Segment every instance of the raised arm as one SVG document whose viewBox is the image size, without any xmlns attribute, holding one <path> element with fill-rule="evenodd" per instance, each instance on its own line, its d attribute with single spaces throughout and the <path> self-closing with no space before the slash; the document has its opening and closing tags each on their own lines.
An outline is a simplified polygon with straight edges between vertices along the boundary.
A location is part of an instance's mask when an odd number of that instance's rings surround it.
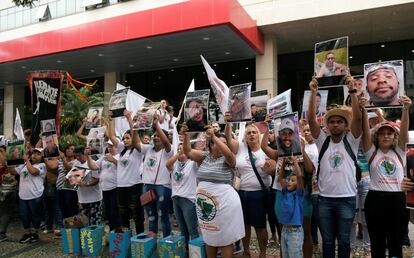
<svg viewBox="0 0 414 258">
<path fill-rule="evenodd" d="M 284 169 L 286 165 L 287 157 L 283 157 L 285 158 L 282 158 L 282 164 L 280 168 L 280 171 L 276 171 L 276 173 L 278 176 L 276 180 L 281 184 L 282 188 L 286 187 L 285 173 L 285 169 Z"/>
<path fill-rule="evenodd" d="M 164 147 L 167 152 L 170 152 L 171 150 L 171 145 L 168 138 L 165 134 L 163 130 L 161 128 L 158 122 L 159 116 L 157 115 L 154 116 L 154 121 L 153 126 L 155 129 L 155 130 L 159 136 L 161 141 L 162 142 Z"/>
<path fill-rule="evenodd" d="M 368 113 L 365 107 L 367 100 L 368 99 L 362 98 L 361 97 L 360 104 L 362 116 L 362 145 L 364 152 L 366 152 L 371 148 L 372 144 L 371 134 L 369 126 L 368 115 Z"/>
<path fill-rule="evenodd" d="M 137 151 L 141 152 L 141 141 L 137 131 L 135 130 L 134 129 L 133 120 L 129 111 L 125 110 L 124 112 L 124 116 L 125 116 L 128 122 L 130 128 L 130 132 L 132 137 L 132 145 Z"/>
<path fill-rule="evenodd" d="M 111 115 L 108 115 L 109 120 L 107 124 L 108 136 L 111 141 L 113 144 L 116 149 L 118 147 L 119 141 L 115 134 L 114 128 L 113 128 L 112 124 L 112 120 Z"/>
<path fill-rule="evenodd" d="M 29 173 L 33 175 L 35 175 L 35 176 L 40 174 L 40 170 L 32 165 L 31 163 L 28 155 L 26 155 L 24 156 L 25 164 Z"/>
<path fill-rule="evenodd" d="M 231 151 L 235 154 L 237 154 L 239 146 L 239 142 L 235 139 L 233 139 L 232 134 L 232 124 L 228 122 L 231 118 L 231 113 L 226 111 L 225 118 L 226 123 L 224 131 L 227 143 Z"/>
<path fill-rule="evenodd" d="M 301 190 L 305 189 L 304 188 L 302 177 L 301 169 L 298 163 L 296 155 L 291 157 L 293 164 L 297 181 L 297 188 Z"/>
<path fill-rule="evenodd" d="M 77 129 L 76 135 L 78 138 L 84 142 L 88 141 L 87 140 L 87 138 L 84 134 L 83 136 L 83 131 L 85 127 L 86 123 L 86 118 L 84 118 L 82 123 L 78 130 Z"/>
<path fill-rule="evenodd" d="M 215 135 L 213 130 L 211 126 L 208 126 L 208 128 L 206 132 L 207 135 L 210 139 L 217 147 L 224 157 L 224 158 L 226 162 L 230 167 L 234 168 L 236 164 L 236 159 L 235 155 L 226 144 L 217 137 Z"/>
<path fill-rule="evenodd" d="M 310 81 L 309 85 L 311 92 L 308 109 L 308 121 L 311 133 L 314 139 L 318 139 L 320 132 L 321 129 L 316 117 L 316 98 L 318 87 L 318 83 L 315 77 L 313 77 L 311 83 Z"/>
<path fill-rule="evenodd" d="M 87 155 L 87 161 L 88 167 L 92 170 L 99 170 L 99 168 L 96 164 L 95 162 L 90 155 Z"/>
<path fill-rule="evenodd" d="M 362 121 L 362 117 L 361 112 L 359 101 L 356 95 L 357 91 L 354 87 L 354 80 L 349 74 L 345 76 L 345 81 L 347 85 L 349 94 L 351 99 L 352 113 L 352 118 L 350 128 L 351 132 L 355 138 L 357 138 L 361 135 L 362 131 L 362 127 L 361 125 Z"/>
<path fill-rule="evenodd" d="M 269 134 L 269 129 L 267 123 L 266 124 L 266 129 L 262 138 L 261 143 L 261 148 L 265 153 L 268 157 L 274 160 L 277 160 L 278 158 L 278 154 L 277 150 L 272 149 L 268 144 Z"/>
<path fill-rule="evenodd" d="M 187 157 L 196 162 L 199 164 L 201 164 L 203 160 L 202 157 L 202 152 L 198 150 L 192 149 L 188 133 L 187 134 L 188 129 L 187 125 L 183 124 L 181 128 L 181 133 L 183 136 L 183 150 Z"/>
<path fill-rule="evenodd" d="M 407 96 L 402 96 L 403 104 L 402 114 L 401 121 L 400 129 L 400 133 L 398 141 L 398 145 L 401 149 L 405 150 L 405 146 L 408 141 L 409 137 L 408 135 L 409 123 L 409 110 L 412 103 L 411 99 Z"/>
<path fill-rule="evenodd" d="M 172 171 L 174 167 L 175 162 L 177 161 L 179 156 L 182 154 L 180 149 L 180 151 L 179 152 L 171 157 L 166 161 L 166 166 L 169 171 L 172 172 Z"/>
</svg>

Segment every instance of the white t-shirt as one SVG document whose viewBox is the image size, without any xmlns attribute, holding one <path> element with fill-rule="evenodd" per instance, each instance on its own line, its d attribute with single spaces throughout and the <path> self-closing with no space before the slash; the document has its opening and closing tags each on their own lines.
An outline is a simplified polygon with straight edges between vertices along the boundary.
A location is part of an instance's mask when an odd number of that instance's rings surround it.
<svg viewBox="0 0 414 258">
<path fill-rule="evenodd" d="M 314 172 L 312 176 L 312 194 L 319 194 L 318 184 L 317 179 L 318 157 L 319 153 L 316 143 L 311 143 L 313 144 L 305 144 L 305 151 L 312 163 L 314 167 Z"/>
<path fill-rule="evenodd" d="M 42 196 L 44 189 L 44 181 L 46 174 L 46 167 L 44 163 L 39 163 L 37 164 L 33 164 L 33 168 L 34 167 L 40 170 L 38 175 L 32 175 L 28 170 L 26 165 L 20 165 L 15 168 L 17 174 L 20 175 L 19 188 L 19 195 L 20 199 L 25 200 L 30 200 L 38 198 Z"/>
<path fill-rule="evenodd" d="M 396 153 L 396 151 L 402 160 L 404 167 L 405 165 L 405 153 L 400 147 L 396 146 L 395 150 L 390 150 L 386 153 L 383 152 L 378 148 L 375 156 L 372 161 L 369 169 L 370 173 L 371 182 L 370 183 L 370 190 L 390 192 L 401 192 L 401 183 L 404 177 L 404 168 L 401 163 Z M 369 161 L 376 149 L 376 148 L 373 144 L 370 149 L 365 153 L 366 159 Z"/>
<path fill-rule="evenodd" d="M 321 160 L 318 184 L 320 195 L 326 197 L 351 197 L 357 195 L 356 169 L 353 161 L 347 152 L 342 139 L 339 143 L 334 143 L 331 139 L 329 145 Z M 346 136 L 349 143 L 356 158 L 357 155 L 361 137 L 355 138 L 351 132 L 347 132 Z M 321 130 L 319 137 L 316 140 L 316 142 L 319 152 L 327 136 L 325 133 Z"/>
<path fill-rule="evenodd" d="M 99 183 L 93 186 L 83 187 L 79 187 L 77 192 L 78 198 L 78 202 L 81 203 L 91 203 L 101 201 L 103 197 L 102 196 L 102 191 Z M 83 180 L 87 182 L 87 181 L 92 179 L 93 178 L 99 179 L 99 172 L 95 170 L 91 170 L 89 173 Z M 83 163 L 82 163 L 77 160 L 76 159 L 72 166 L 78 166 L 86 168 L 88 168 L 88 166 L 87 162 Z"/>
<path fill-rule="evenodd" d="M 170 174 L 166 166 L 166 162 L 173 154 L 172 148 L 169 153 L 164 149 L 159 150 L 157 153 L 152 145 L 148 145 L 142 144 L 141 147 L 141 151 L 142 155 L 145 155 L 142 178 L 143 183 L 148 184 L 154 184 L 157 172 L 159 170 L 155 185 L 162 185 L 171 188 L 171 181 Z"/>
<path fill-rule="evenodd" d="M 160 124 L 161 129 L 168 131 L 169 129 L 170 116 L 169 115 L 165 110 L 159 109 L 156 112 L 156 114 L 161 115 L 159 116 L 164 117 L 164 122 L 162 123 L 161 124 L 158 120 L 159 126 Z"/>
<path fill-rule="evenodd" d="M 134 148 L 131 153 L 131 150 L 127 150 L 122 157 L 121 154 L 125 147 L 123 142 L 119 142 L 117 146 L 117 152 L 119 153 L 119 157 L 117 167 L 117 187 L 129 187 L 138 184 L 142 182 L 141 180 L 139 168 L 140 168 L 142 160 L 142 154 Z"/>
<path fill-rule="evenodd" d="M 117 165 L 104 159 L 106 157 L 104 156 L 96 160 L 96 164 L 100 170 L 100 183 L 102 191 L 108 191 L 116 188 L 117 186 Z M 116 160 L 119 160 L 119 154 L 115 154 L 117 155 L 113 156 Z"/>
<path fill-rule="evenodd" d="M 236 157 L 236 167 L 240 175 L 240 190 L 247 191 L 257 191 L 262 190 L 260 183 L 252 167 L 250 160 L 247 146 L 244 142 L 240 142 L 238 151 Z M 271 183 L 271 176 L 267 174 L 262 169 L 267 159 L 269 159 L 262 149 L 257 150 L 259 151 L 252 152 L 253 159 L 256 167 L 256 169 L 261 177 L 263 182 L 266 187 L 269 187 Z"/>
<path fill-rule="evenodd" d="M 177 196 L 186 198 L 193 202 L 195 201 L 197 184 L 196 175 L 198 170 L 198 166 L 196 162 L 189 160 L 188 159 L 186 163 L 182 163 L 177 160 L 174 165 L 174 167 L 171 173 L 172 196 Z"/>
</svg>

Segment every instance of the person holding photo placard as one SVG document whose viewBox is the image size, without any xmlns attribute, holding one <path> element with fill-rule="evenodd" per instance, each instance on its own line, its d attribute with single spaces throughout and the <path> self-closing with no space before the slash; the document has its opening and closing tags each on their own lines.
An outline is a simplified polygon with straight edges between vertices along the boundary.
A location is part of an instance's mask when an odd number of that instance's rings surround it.
<svg viewBox="0 0 414 258">
<path fill-rule="evenodd" d="M 402 96 L 403 108 L 400 126 L 393 122 L 384 121 L 375 126 L 372 131 L 372 135 L 369 127 L 365 102 L 362 102 L 361 107 L 364 115 L 363 124 L 363 147 L 368 163 L 371 178 L 370 187 L 365 203 L 365 213 L 366 221 L 371 242 L 371 252 L 373 257 L 385 257 L 386 248 L 390 257 L 403 257 L 402 251 L 404 231 L 407 224 L 406 197 L 401 186 L 405 172 L 405 146 L 408 141 L 409 113 L 409 108 L 411 104 L 411 100 L 406 96 Z"/>
<path fill-rule="evenodd" d="M 318 206 L 319 204 L 320 229 L 323 241 L 323 253 L 324 257 L 335 257 L 335 242 L 338 241 L 338 257 L 343 258 L 350 256 L 350 234 L 355 214 L 357 187 L 357 180 L 360 176 L 356 158 L 358 151 L 362 131 L 361 124 L 362 123 L 360 107 L 355 93 L 357 92 L 353 85 L 353 80 L 351 76 L 347 75 L 344 80 L 348 86 L 348 91 L 351 96 L 352 113 L 346 108 L 335 108 L 331 109 L 325 114 L 324 119 L 325 126 L 329 134 L 325 133 L 320 127 L 317 121 L 315 113 L 315 104 L 318 85 L 316 78 L 313 78 L 309 85 L 312 92 L 309 103 L 309 116 L 308 120 L 313 138 L 315 139 L 319 152 L 319 166 L 317 172 L 318 187 L 320 192 Z"/>
</svg>

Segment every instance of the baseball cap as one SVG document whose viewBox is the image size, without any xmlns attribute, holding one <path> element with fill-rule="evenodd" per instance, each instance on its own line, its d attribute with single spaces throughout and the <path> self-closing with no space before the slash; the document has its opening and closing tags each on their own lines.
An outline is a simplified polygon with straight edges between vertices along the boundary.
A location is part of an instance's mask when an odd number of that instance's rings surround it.
<svg viewBox="0 0 414 258">
<path fill-rule="evenodd" d="M 40 153 L 44 152 L 43 151 L 43 148 L 33 148 L 32 151 L 32 153 L 36 151 Z"/>
<path fill-rule="evenodd" d="M 394 130 L 395 133 L 399 134 L 400 129 L 398 124 L 394 122 L 388 121 L 384 122 L 383 122 L 375 126 L 372 131 L 373 133 L 377 133 L 379 129 L 383 128 L 384 127 L 388 127 Z"/>
<path fill-rule="evenodd" d="M 279 131 L 281 131 L 285 129 L 291 129 L 289 130 L 294 131 L 295 126 L 294 125 L 293 121 L 289 118 L 285 118 L 283 119 L 282 119 L 279 129 Z"/>
</svg>

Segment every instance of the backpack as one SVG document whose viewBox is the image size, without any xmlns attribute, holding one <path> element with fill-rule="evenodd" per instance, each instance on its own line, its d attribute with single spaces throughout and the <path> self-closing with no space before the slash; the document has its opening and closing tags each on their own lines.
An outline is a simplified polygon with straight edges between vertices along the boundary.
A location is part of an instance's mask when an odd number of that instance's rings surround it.
<svg viewBox="0 0 414 258">
<path fill-rule="evenodd" d="M 357 163 L 357 159 L 354 153 L 353 152 L 351 147 L 346 137 L 346 135 L 345 134 L 342 140 L 344 144 L 345 148 L 346 151 L 353 161 L 356 168 L 356 177 L 358 183 L 361 179 L 361 169 Z M 325 140 L 322 145 L 321 149 L 319 153 L 318 160 L 317 179 L 318 180 L 319 179 L 320 167 L 320 163 L 323 156 L 329 146 L 330 140 L 330 136 L 327 136 Z"/>
</svg>

